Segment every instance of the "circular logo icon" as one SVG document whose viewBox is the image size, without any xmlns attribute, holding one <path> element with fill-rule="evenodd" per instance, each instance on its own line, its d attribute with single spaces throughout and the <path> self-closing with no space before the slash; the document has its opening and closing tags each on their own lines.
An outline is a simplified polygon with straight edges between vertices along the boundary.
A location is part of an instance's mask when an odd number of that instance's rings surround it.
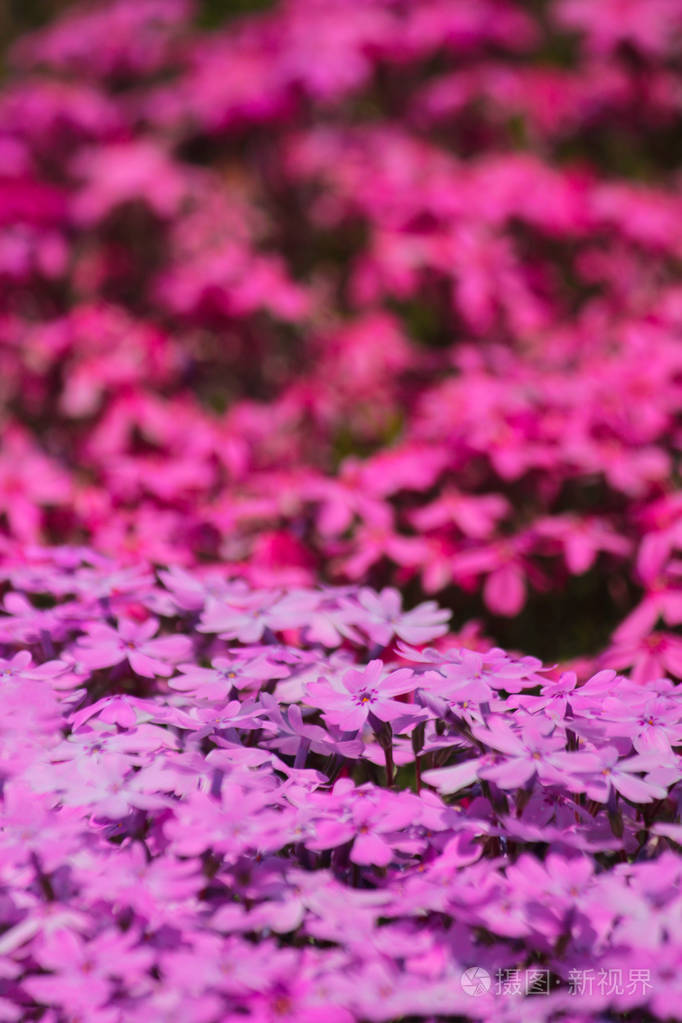
<svg viewBox="0 0 682 1023">
<path fill-rule="evenodd" d="M 482 967 L 473 966 L 464 971 L 461 977 L 461 985 L 464 992 L 473 997 L 485 995 L 490 990 L 491 984 L 491 978 L 489 973 Z"/>
</svg>

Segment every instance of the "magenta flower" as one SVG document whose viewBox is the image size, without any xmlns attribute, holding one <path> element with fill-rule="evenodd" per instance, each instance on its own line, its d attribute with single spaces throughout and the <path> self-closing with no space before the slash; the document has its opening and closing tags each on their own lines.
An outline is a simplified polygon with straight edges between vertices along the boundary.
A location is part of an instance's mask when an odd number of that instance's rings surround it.
<svg viewBox="0 0 682 1023">
<path fill-rule="evenodd" d="M 627 702 L 614 697 L 605 699 L 603 704 L 604 724 L 604 735 L 610 738 L 626 735 L 632 738 L 632 743 L 636 751 L 641 754 L 659 752 L 663 761 L 672 757 L 673 751 L 672 747 L 679 745 L 682 740 L 682 715 L 675 699 L 640 692 L 632 695 Z"/>
<path fill-rule="evenodd" d="M 414 819 L 415 809 L 410 799 L 393 796 L 380 801 L 364 798 L 365 790 L 360 789 L 352 802 L 350 815 L 345 819 L 322 819 L 317 825 L 314 837 L 305 841 L 310 849 L 326 849 L 353 842 L 350 858 L 352 862 L 362 865 L 387 866 L 392 860 L 394 855 L 390 835 L 397 832 Z M 334 788 L 334 794 L 350 793 L 343 780 Z"/>
<path fill-rule="evenodd" d="M 527 558 L 536 542 L 532 534 L 526 533 L 502 540 L 494 544 L 461 551 L 452 558 L 452 568 L 455 578 L 464 579 L 471 577 L 475 578 L 482 574 L 486 575 L 483 591 L 484 600 L 493 613 L 506 616 L 514 616 L 520 612 L 526 600 L 526 578 L 531 577 L 537 586 L 542 578 Z"/>
<path fill-rule="evenodd" d="M 545 724 L 541 731 L 535 724 L 528 724 L 520 735 L 499 719 L 495 719 L 487 728 L 476 727 L 472 729 L 475 736 L 488 747 L 506 755 L 504 761 L 479 768 L 479 776 L 497 783 L 501 788 L 508 789 L 520 787 L 535 775 L 545 784 L 562 784 L 572 791 L 581 791 L 582 781 L 576 772 L 594 769 L 600 764 L 598 758 L 590 752 L 565 752 L 566 742 L 563 735 L 551 732 L 551 725 Z"/>
<path fill-rule="evenodd" d="M 335 752 L 345 756 L 357 756 L 362 752 L 363 746 L 359 740 L 342 740 L 319 726 L 306 723 L 303 719 L 300 707 L 296 704 L 291 705 L 286 714 L 280 710 L 276 700 L 264 692 L 260 697 L 260 701 L 267 709 L 269 718 L 278 728 L 279 735 L 268 740 L 267 745 L 282 753 L 295 756 L 297 764 L 302 752 L 304 761 L 308 751 L 329 755 Z"/>
<path fill-rule="evenodd" d="M 65 661 L 57 660 L 47 661 L 40 664 L 34 664 L 31 654 L 27 650 L 22 650 L 9 659 L 0 659 L 0 686 L 9 681 L 22 679 L 33 680 L 43 680 L 53 683 L 68 670 L 68 665 Z"/>
<path fill-rule="evenodd" d="M 103 219 L 110 210 L 119 204 L 137 199 L 145 202 L 161 217 L 171 216 L 182 201 L 186 188 L 185 176 L 181 168 L 175 165 L 158 146 L 140 141 L 117 143 L 82 153 L 74 169 L 84 181 L 73 213 L 81 222 L 88 223 Z"/>
<path fill-rule="evenodd" d="M 96 669 L 114 666 L 127 660 L 133 672 L 147 678 L 152 678 L 156 675 L 168 676 L 172 674 L 173 666 L 191 651 L 191 641 L 183 635 L 171 635 L 154 638 L 159 626 L 158 620 L 151 617 L 141 624 L 125 618 L 119 618 L 117 629 L 99 622 L 87 627 L 86 636 L 78 640 L 74 652 L 81 662 L 91 668 Z"/>
<path fill-rule="evenodd" d="M 57 611 L 50 609 L 44 610 L 36 608 L 24 594 L 10 592 L 4 597 L 3 610 L 6 616 L 0 617 L 0 639 L 10 643 L 18 641 L 25 643 L 37 642 L 44 636 L 63 640 L 67 631 L 64 612 L 62 608 Z"/>
<path fill-rule="evenodd" d="M 680 117 L 680 0 L 280 0 L 206 30 L 189 0 L 87 0 L 84 6 L 53 2 L 48 23 L 22 37 L 25 3 L 4 3 L 0 135 L 0 1017 L 12 1023 L 382 1023 L 388 1020 L 593 1023 L 670 1017 L 682 1000 L 682 700 L 682 285 L 682 197 L 671 141 Z M 491 989 L 471 991 L 469 969 Z"/>
<path fill-rule="evenodd" d="M 535 522 L 534 529 L 541 536 L 555 541 L 561 546 L 564 559 L 570 572 L 576 574 L 582 574 L 592 566 L 599 552 L 604 551 L 623 559 L 630 551 L 630 544 L 627 538 L 617 533 L 603 520 L 596 518 L 580 518 L 573 516 L 552 516 Z"/>
<path fill-rule="evenodd" d="M 180 674 L 172 677 L 168 683 L 172 689 L 208 699 L 222 699 L 227 697 L 232 689 L 258 689 L 263 682 L 274 679 L 287 678 L 290 672 L 285 665 L 278 663 L 264 651 L 247 658 L 235 658 L 217 657 L 213 659 L 211 668 L 204 668 L 193 663 L 177 664 Z"/>
<path fill-rule="evenodd" d="M 493 648 L 484 653 L 466 649 L 453 649 L 443 657 L 437 656 L 438 670 L 426 672 L 424 678 L 430 685 L 434 684 L 436 691 L 454 695 L 461 687 L 479 684 L 490 689 L 497 690 L 503 689 L 511 693 L 516 693 L 524 689 L 533 688 L 544 681 L 538 671 L 541 667 L 541 662 L 531 657 L 513 659 L 498 648 Z M 483 695 L 487 690 L 479 687 L 478 691 Z"/>
<path fill-rule="evenodd" d="M 132 727 L 138 722 L 138 718 L 143 717 L 146 711 L 152 710 L 152 707 L 141 700 L 124 695 L 115 695 L 106 697 L 76 712 L 72 718 L 72 726 L 75 732 L 86 722 L 95 716 L 100 722 L 117 724 L 124 728 Z"/>
<path fill-rule="evenodd" d="M 663 799 L 667 794 L 667 788 L 647 777 L 638 777 L 642 774 L 650 775 L 661 766 L 660 754 L 656 753 L 639 754 L 623 759 L 615 746 L 606 746 L 597 752 L 598 767 L 596 771 L 583 757 L 583 764 L 578 763 L 575 768 L 578 773 L 585 773 L 584 788 L 589 798 L 605 804 L 613 790 L 635 803 L 648 803 L 655 799 Z"/>
<path fill-rule="evenodd" d="M 434 529 L 454 523 L 465 536 L 477 539 L 484 539 L 492 535 L 498 522 L 508 514 L 509 508 L 507 500 L 498 494 L 472 495 L 450 491 L 413 514 L 413 522 L 418 529 Z"/>
<path fill-rule="evenodd" d="M 305 692 L 305 702 L 322 710 L 325 721 L 344 730 L 357 731 L 363 726 L 371 713 L 382 721 L 390 722 L 411 714 L 414 709 L 394 697 L 411 692 L 416 688 L 417 683 L 413 672 L 407 668 L 387 673 L 382 660 L 372 660 L 363 671 L 349 670 L 338 680 L 330 681 L 322 678 L 307 685 Z"/>
<path fill-rule="evenodd" d="M 27 978 L 24 985 L 31 995 L 42 1003 L 74 1012 L 87 1012 L 89 1006 L 100 1007 L 108 1000 L 115 986 L 114 978 L 126 977 L 129 983 L 133 977 L 142 978 L 155 959 L 151 949 L 136 945 L 137 936 L 133 934 L 125 935 L 113 929 L 86 940 L 72 930 L 55 930 L 37 944 L 36 953 L 39 964 L 51 972 L 39 976 L 35 975 Z"/>
<path fill-rule="evenodd" d="M 373 642 L 386 647 L 395 635 L 408 644 L 423 644 L 447 633 L 447 621 L 450 616 L 446 610 L 439 608 L 433 600 L 421 604 L 409 611 L 402 611 L 402 597 L 396 589 L 388 587 L 378 593 L 364 587 L 359 591 L 358 601 L 362 609 L 361 626 Z"/>
<path fill-rule="evenodd" d="M 280 594 L 276 592 L 271 595 L 256 594 L 249 597 L 241 604 L 219 601 L 212 597 L 208 597 L 199 627 L 200 631 L 219 634 L 223 638 L 239 641 L 245 643 L 256 643 L 261 640 L 266 630 L 277 629 L 280 623 L 277 618 L 277 610 Z"/>
<path fill-rule="evenodd" d="M 633 681 L 646 684 L 667 674 L 678 678 L 682 677 L 682 639 L 673 632 L 652 631 L 645 635 L 623 636 L 614 640 L 603 656 L 603 661 L 619 670 L 630 668 Z"/>
</svg>

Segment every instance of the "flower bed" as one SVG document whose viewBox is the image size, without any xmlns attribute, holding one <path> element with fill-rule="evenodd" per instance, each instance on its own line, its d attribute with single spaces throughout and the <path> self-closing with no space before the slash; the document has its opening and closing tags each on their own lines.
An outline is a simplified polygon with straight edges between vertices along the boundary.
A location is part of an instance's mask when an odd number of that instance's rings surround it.
<svg viewBox="0 0 682 1023">
<path fill-rule="evenodd" d="M 682 563 L 682 306 L 679 173 L 681 0 L 414 0 L 288 0 L 206 31 L 187 0 L 114 0 L 78 9 L 12 45 L 0 91 L 0 743 L 2 890 L 0 1020 L 51 1023 L 439 1020 L 592 1023 L 678 1019 L 680 811 Z"/>
<path fill-rule="evenodd" d="M 606 669 L 579 686 L 574 672 L 546 671 L 537 659 L 463 648 L 444 636 L 447 615 L 428 604 L 401 613 L 394 592 L 351 588 L 254 589 L 222 572 L 127 570 L 85 549 L 61 548 L 8 557 L 3 577 L 9 588 L 0 625 L 7 656 L 0 661 L 3 783 L 3 985 L 0 1012 L 5 1020 L 297 1020 L 487 1019 L 579 1020 L 668 1019 L 679 985 L 675 971 L 682 829 L 680 825 L 682 707 L 670 680 L 641 686 Z"/>
</svg>

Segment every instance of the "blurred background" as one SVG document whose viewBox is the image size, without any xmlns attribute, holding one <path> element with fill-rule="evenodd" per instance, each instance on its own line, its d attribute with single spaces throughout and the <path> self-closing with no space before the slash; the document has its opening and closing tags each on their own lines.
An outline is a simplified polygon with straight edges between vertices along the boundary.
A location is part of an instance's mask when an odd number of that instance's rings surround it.
<svg viewBox="0 0 682 1023">
<path fill-rule="evenodd" d="M 73 4 L 73 0 L 4 0 L 0 5 L 0 38 L 6 43 L 22 33 L 48 23 Z M 231 17 L 272 6 L 273 0 L 202 0 L 197 5 L 197 23 L 206 26 L 217 25 Z M 83 5 L 79 3 L 81 10 Z"/>
</svg>

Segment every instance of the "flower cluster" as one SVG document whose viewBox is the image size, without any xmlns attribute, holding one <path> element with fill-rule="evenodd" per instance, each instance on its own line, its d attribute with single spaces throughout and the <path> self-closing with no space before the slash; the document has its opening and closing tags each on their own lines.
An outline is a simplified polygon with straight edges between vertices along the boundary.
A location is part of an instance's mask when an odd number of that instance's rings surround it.
<svg viewBox="0 0 682 1023">
<path fill-rule="evenodd" d="M 21 542 L 84 542 L 122 562 L 191 565 L 206 558 L 229 563 L 255 586 L 358 583 L 410 589 L 416 601 L 432 594 L 483 622 L 498 641 L 551 658 L 602 653 L 598 667 L 632 668 L 638 681 L 681 670 L 679 565 L 682 507 L 674 488 L 680 449 L 682 291 L 679 280 L 681 198 L 669 162 L 679 121 L 678 0 L 555 0 L 540 18 L 508 1 L 291 0 L 208 33 L 193 27 L 186 0 L 114 0 L 79 10 L 16 44 L 0 99 L 0 352 L 2 529 Z"/>
<path fill-rule="evenodd" d="M 682 122 L 679 0 L 287 0 L 207 30 L 189 0 L 108 0 L 78 7 L 12 46 L 0 88 L 0 1017 L 6 1023 L 355 1023 L 459 1020 L 474 1023 L 669 1023 L 682 1001 L 682 707 L 676 682 L 682 680 L 682 288 L 680 280 L 682 197 L 675 161 Z"/>
<path fill-rule="evenodd" d="M 393 593 L 343 587 L 256 589 L 221 570 L 126 569 L 84 547 L 8 551 L 2 574 L 4 597 L 0 618 L 1 928 L 0 1014 L 3 1020 L 105 1023 L 186 1020 L 190 1023 L 423 1019 L 575 1021 L 668 1018 L 679 995 L 682 761 L 682 709 L 672 681 L 640 684 L 605 669 L 579 685 L 575 673 L 546 670 L 535 657 L 511 657 L 498 648 L 476 651 L 445 635 L 447 614 L 428 604 L 403 613 Z M 548 980 L 543 999 L 509 980 L 473 999 L 464 979 L 471 968 L 509 979 L 533 969 Z"/>
</svg>

